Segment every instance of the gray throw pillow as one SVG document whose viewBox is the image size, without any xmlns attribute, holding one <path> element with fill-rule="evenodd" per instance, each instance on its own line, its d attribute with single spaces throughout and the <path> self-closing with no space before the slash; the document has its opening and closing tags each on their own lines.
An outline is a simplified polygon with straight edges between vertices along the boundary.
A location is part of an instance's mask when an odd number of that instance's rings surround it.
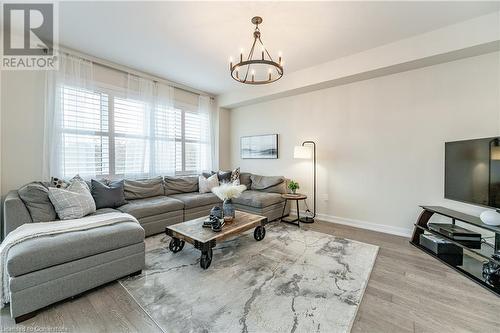
<svg viewBox="0 0 500 333">
<path fill-rule="evenodd" d="M 125 199 L 128 200 L 147 198 L 156 196 L 160 196 L 164 195 L 163 182 L 163 177 L 159 176 L 154 178 L 141 180 L 125 180 L 124 185 Z"/>
<path fill-rule="evenodd" d="M 219 184 L 220 183 L 228 183 L 231 181 L 232 171 L 218 171 L 217 175 L 218 175 Z"/>
<path fill-rule="evenodd" d="M 31 216 L 33 222 L 46 222 L 53 221 L 57 219 L 57 215 L 53 205 L 49 198 L 48 192 L 48 188 L 40 183 L 34 182 L 21 187 L 18 191 L 19 196 L 24 203 L 28 210 Z"/>
<path fill-rule="evenodd" d="M 124 180 L 112 182 L 108 185 L 102 183 L 96 180 L 92 179 L 91 182 L 91 193 L 96 205 L 96 209 L 105 208 L 115 208 L 123 205 L 127 203 L 125 199 L 124 190 Z"/>
</svg>

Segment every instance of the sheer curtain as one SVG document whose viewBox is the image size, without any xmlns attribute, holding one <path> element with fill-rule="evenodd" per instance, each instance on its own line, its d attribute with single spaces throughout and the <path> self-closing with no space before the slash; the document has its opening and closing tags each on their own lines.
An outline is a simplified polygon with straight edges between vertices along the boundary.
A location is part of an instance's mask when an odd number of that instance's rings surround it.
<svg viewBox="0 0 500 333">
<path fill-rule="evenodd" d="M 215 143 L 213 126 L 214 118 L 214 107 L 212 99 L 208 96 L 199 95 L 199 101 L 198 114 L 200 123 L 199 141 L 198 167 L 198 171 L 214 170 L 214 164 L 213 166 L 215 151 L 212 146 Z"/>
<path fill-rule="evenodd" d="M 51 176 L 69 178 L 77 174 L 85 178 L 98 177 L 110 177 L 145 178 L 159 175 L 194 174 L 212 169 L 213 153 L 213 132 L 212 128 L 213 104 L 209 97 L 185 92 L 171 86 L 135 75 L 125 73 L 126 80 L 120 81 L 117 86 L 95 81 L 95 77 L 102 79 L 102 67 L 84 59 L 63 54 L 60 58 L 60 70 L 47 73 L 45 117 L 43 176 L 47 181 Z"/>
<path fill-rule="evenodd" d="M 92 149 L 104 149 L 107 144 L 103 138 L 97 134 L 108 130 L 107 124 L 96 111 L 100 106 L 102 98 L 101 94 L 92 93 L 94 70 L 92 62 L 72 56 L 61 54 L 59 58 L 59 71 L 48 71 L 46 78 L 46 89 L 43 153 L 43 180 L 49 180 L 51 176 L 62 177 L 71 174 L 92 175 L 96 173 L 92 166 L 98 165 L 106 173 L 107 162 L 100 159 L 99 155 L 93 154 Z M 88 116 L 78 114 L 77 110 L 85 110 Z"/>
</svg>

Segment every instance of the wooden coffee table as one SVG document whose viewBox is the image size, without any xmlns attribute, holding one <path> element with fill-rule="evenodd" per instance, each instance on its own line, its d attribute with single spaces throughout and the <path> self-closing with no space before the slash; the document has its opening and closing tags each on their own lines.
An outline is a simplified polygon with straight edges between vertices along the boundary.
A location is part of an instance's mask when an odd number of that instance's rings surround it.
<svg viewBox="0 0 500 333">
<path fill-rule="evenodd" d="M 207 269 L 210 265 L 212 260 L 212 250 L 217 243 L 229 238 L 239 235 L 248 230 L 255 228 L 254 233 L 254 238 L 258 241 L 264 239 L 266 233 L 265 228 L 267 221 L 267 217 L 239 211 L 236 211 L 235 217 L 233 221 L 225 224 L 221 232 L 215 232 L 208 228 L 203 228 L 202 225 L 207 216 L 169 226 L 166 229 L 166 234 L 172 237 L 168 248 L 175 254 L 183 249 L 185 242 L 192 244 L 197 249 L 201 251 L 200 265 L 203 269 Z"/>
</svg>

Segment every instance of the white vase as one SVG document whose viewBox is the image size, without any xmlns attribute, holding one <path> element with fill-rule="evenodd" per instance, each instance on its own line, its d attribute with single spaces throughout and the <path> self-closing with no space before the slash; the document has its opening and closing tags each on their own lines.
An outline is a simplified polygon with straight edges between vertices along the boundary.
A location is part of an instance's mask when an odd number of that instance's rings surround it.
<svg viewBox="0 0 500 333">
<path fill-rule="evenodd" d="M 482 222 L 488 225 L 495 226 L 500 226 L 500 213 L 499 213 L 495 211 L 487 210 L 489 211 L 485 211 L 480 214 L 480 218 Z"/>
</svg>

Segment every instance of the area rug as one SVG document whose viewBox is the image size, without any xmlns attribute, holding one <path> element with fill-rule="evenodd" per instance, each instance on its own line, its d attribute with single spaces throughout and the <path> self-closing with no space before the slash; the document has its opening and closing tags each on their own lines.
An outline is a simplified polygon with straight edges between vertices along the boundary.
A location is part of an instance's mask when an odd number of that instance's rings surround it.
<svg viewBox="0 0 500 333">
<path fill-rule="evenodd" d="M 119 281 L 138 303 L 165 332 L 312 332 L 349 332 L 353 323 L 379 249 L 376 246 L 282 224 L 276 223 L 266 227 L 267 235 L 262 241 L 256 242 L 252 230 L 237 238 L 218 244 L 214 251 L 212 265 L 205 271 L 199 265 L 200 252 L 187 243 L 182 251 L 174 254 L 168 248 L 170 237 L 163 235 L 146 238 L 146 268 L 141 275 Z"/>
</svg>

